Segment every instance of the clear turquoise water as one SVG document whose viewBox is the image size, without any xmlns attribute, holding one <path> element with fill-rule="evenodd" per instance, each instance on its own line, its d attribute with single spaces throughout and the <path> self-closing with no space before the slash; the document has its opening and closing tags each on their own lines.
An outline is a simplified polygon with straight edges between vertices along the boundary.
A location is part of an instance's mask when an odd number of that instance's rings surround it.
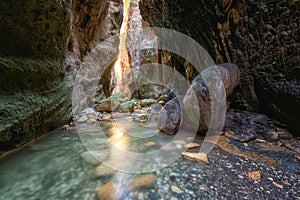
<svg viewBox="0 0 300 200">
<path fill-rule="evenodd" d="M 86 151 L 80 140 L 76 131 L 56 131 L 49 136 L 41 140 L 10 157 L 5 159 L 0 162 L 0 199 L 6 200 L 15 199 L 13 200 L 26 199 L 93 199 L 95 196 L 95 190 L 101 186 L 102 182 L 99 180 L 91 179 L 91 175 L 93 167 L 92 165 L 87 163 L 80 155 L 82 152 Z"/>
<path fill-rule="evenodd" d="M 97 165 L 86 161 L 82 156 L 87 150 L 80 139 L 77 131 L 68 131 L 58 130 L 11 156 L 0 161 L 0 199 L 3 200 L 49 200 L 97 200 L 96 191 L 109 181 L 112 181 L 117 184 L 125 184 L 141 174 L 132 174 L 121 172 L 116 173 L 112 176 L 103 178 L 94 178 L 92 174 Z M 267 165 L 262 164 L 251 161 L 245 158 L 234 156 L 225 152 L 218 148 L 214 148 L 209 154 L 209 165 L 202 165 L 198 163 L 187 161 L 179 158 L 167 167 L 150 172 L 156 177 L 156 183 L 154 187 L 144 190 L 125 193 L 121 199 L 138 199 L 161 200 L 170 199 L 172 200 L 189 199 L 295 199 L 299 198 L 299 175 L 290 172 L 268 167 Z M 127 142 L 127 137 L 125 134 L 124 138 L 118 138 L 117 142 L 122 140 L 131 151 L 138 152 L 143 152 L 152 151 L 153 149 L 145 149 L 145 143 L 144 139 Z M 169 143 L 173 136 L 166 136 L 162 134 L 158 134 L 150 138 L 160 147 L 166 143 Z M 250 171 L 257 171 L 258 169 L 262 174 L 262 181 L 256 183 L 248 179 L 247 174 Z M 108 138 L 112 138 L 116 134 L 114 124 L 106 123 L 104 130 Z M 142 133 L 142 128 L 136 127 L 124 126 L 123 129 L 126 129 L 133 134 Z M 118 161 L 129 163 L 134 167 L 137 162 L 121 156 Z M 284 185 L 283 189 L 279 189 L 270 182 L 269 178 L 271 178 L 277 183 Z M 182 193 L 177 193 L 172 190 L 172 185 L 182 189 Z M 172 143 L 175 148 L 180 146 L 180 140 L 176 140 Z M 85 134 L 89 136 L 94 135 L 93 131 L 86 130 Z M 287 186 L 282 183 L 283 180 L 291 183 L 291 186 Z M 146 160 L 150 158 L 145 157 L 145 168 L 149 167 Z M 103 145 L 103 150 L 107 150 L 107 146 Z M 200 138 L 196 138 L 200 144 Z M 184 142 L 189 142 L 187 138 Z M 153 159 L 153 163 L 157 162 Z"/>
</svg>

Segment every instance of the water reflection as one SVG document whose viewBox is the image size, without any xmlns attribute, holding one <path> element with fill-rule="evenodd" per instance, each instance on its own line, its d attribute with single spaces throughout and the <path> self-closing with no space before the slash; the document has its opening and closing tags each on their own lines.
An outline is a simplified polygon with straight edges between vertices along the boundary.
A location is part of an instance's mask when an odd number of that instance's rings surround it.
<svg viewBox="0 0 300 200">
<path fill-rule="evenodd" d="M 125 135 L 118 127 L 114 126 L 111 130 L 112 135 L 109 139 L 110 144 L 116 148 L 120 149 L 118 150 L 127 151 L 129 148 L 129 138 L 125 136 Z"/>
</svg>

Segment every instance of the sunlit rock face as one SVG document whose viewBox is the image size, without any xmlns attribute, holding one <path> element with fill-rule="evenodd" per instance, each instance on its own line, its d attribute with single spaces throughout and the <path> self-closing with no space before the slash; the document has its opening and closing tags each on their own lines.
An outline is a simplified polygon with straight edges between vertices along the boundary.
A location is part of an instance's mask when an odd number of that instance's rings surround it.
<svg viewBox="0 0 300 200">
<path fill-rule="evenodd" d="M 177 0 L 172 1 L 158 0 L 144 0 L 140 2 L 141 12 L 144 20 L 148 22 L 153 26 L 165 27 L 174 29 L 190 36 L 200 43 L 209 53 L 214 59 L 217 64 L 227 62 L 237 64 L 241 70 L 241 80 L 237 88 L 230 99 L 232 107 L 243 110 L 254 111 L 261 111 L 278 120 L 287 124 L 294 134 L 299 135 L 300 103 L 299 69 L 300 63 L 299 56 L 300 48 L 299 44 L 300 40 L 299 27 L 300 4 L 295 1 L 282 1 L 278 0 L 274 1 L 269 0 L 265 1 L 239 1 L 235 0 L 225 1 L 215 1 L 191 0 L 187 1 Z M 177 69 L 184 73 L 187 71 L 186 75 L 191 81 L 196 74 L 190 69 L 186 70 L 189 65 L 183 59 L 177 58 L 172 56 L 173 63 L 177 63 Z"/>
<path fill-rule="evenodd" d="M 0 1 L 1 10 L 0 15 L 0 72 L 1 76 L 0 81 L 0 152 L 11 149 L 41 135 L 43 133 L 59 126 L 66 122 L 70 117 L 70 95 L 64 80 L 64 69 L 63 60 L 66 49 L 67 39 L 69 35 L 70 17 L 67 8 L 69 6 L 67 2 L 53 1 L 46 2 L 29 0 L 25 1 L 11 0 L 13 1 Z"/>
<path fill-rule="evenodd" d="M 115 85 L 115 76 L 113 72 L 114 64 L 118 57 L 119 33 L 122 22 L 122 2 L 117 0 L 110 1 L 74 1 L 72 8 L 72 24 L 71 33 L 68 45 L 68 52 L 66 58 L 67 69 L 66 70 L 66 77 L 69 86 L 74 91 L 76 91 L 72 97 L 74 105 L 73 110 L 74 113 L 79 112 L 88 107 L 93 107 L 95 94 L 98 98 L 102 98 L 110 96 Z M 85 23 L 84 27 L 80 26 Z"/>
</svg>

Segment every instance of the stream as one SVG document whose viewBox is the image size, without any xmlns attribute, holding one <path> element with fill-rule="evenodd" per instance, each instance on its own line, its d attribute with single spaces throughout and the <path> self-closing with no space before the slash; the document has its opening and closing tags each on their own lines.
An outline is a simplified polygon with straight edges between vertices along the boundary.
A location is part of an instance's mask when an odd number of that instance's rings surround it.
<svg viewBox="0 0 300 200">
<path fill-rule="evenodd" d="M 96 191 L 109 181 L 122 186 L 130 182 L 134 178 L 142 175 L 139 173 L 132 173 L 117 171 L 111 175 L 104 177 L 96 178 L 92 175 L 95 168 L 99 164 L 86 155 L 87 151 L 81 140 L 76 130 L 56 130 L 46 137 L 28 146 L 21 151 L 0 161 L 0 200 L 43 199 L 80 199 L 84 200 L 97 199 Z M 185 160 L 180 157 L 166 167 L 149 172 L 155 176 L 156 182 L 152 187 L 142 190 L 123 192 L 122 199 L 170 199 L 174 200 L 181 199 L 299 199 L 299 175 L 287 170 L 278 169 L 237 156 L 230 154 L 215 146 L 209 154 L 209 164 L 205 165 Z M 127 146 L 130 151 L 139 152 L 145 152 L 145 147 L 149 147 L 141 141 L 130 139 L 134 137 L 125 133 L 123 140 L 127 140 Z M 106 134 L 101 140 L 109 141 L 118 133 L 116 123 L 106 122 L 101 122 L 101 126 Z M 152 139 L 159 149 L 163 144 L 164 140 L 167 144 L 172 136 L 167 136 L 157 132 Z M 248 178 L 248 171 L 261 171 L 261 181 L 253 181 Z M 133 131 L 141 133 L 145 130 L 144 126 L 130 126 L 127 122 L 125 126 L 127 133 Z M 119 157 L 118 163 L 130 163 L 133 167 L 135 162 L 125 157 Z M 173 140 L 174 148 L 190 141 Z M 201 143 L 201 138 L 197 136 L 193 142 Z M 277 187 L 274 183 L 283 184 L 282 188 Z M 83 124 L 80 127 L 91 127 Z M 103 145 L 103 150 L 108 149 Z M 147 168 L 147 162 L 143 167 Z M 200 150 L 195 148 L 194 152 Z"/>
</svg>

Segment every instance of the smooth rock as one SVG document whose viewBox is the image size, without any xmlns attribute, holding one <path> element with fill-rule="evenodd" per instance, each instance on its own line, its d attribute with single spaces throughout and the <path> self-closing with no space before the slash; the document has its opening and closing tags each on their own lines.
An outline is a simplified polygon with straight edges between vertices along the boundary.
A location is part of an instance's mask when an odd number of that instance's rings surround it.
<svg viewBox="0 0 300 200">
<path fill-rule="evenodd" d="M 106 99 L 102 100 L 100 104 L 96 105 L 95 109 L 96 109 L 97 112 L 111 112 L 113 111 L 119 106 L 120 102 L 116 99 Z"/>
<path fill-rule="evenodd" d="M 154 186 L 156 182 L 156 177 L 154 175 L 150 174 L 145 174 L 147 175 L 143 175 L 134 179 L 130 182 L 128 187 L 129 191 L 133 191 L 145 189 L 150 188 Z"/>
<path fill-rule="evenodd" d="M 88 119 L 88 117 L 87 116 L 84 116 L 80 117 L 77 121 L 77 122 L 82 123 L 87 121 Z"/>
<path fill-rule="evenodd" d="M 183 146 L 186 148 L 189 149 L 200 147 L 200 144 L 196 143 L 189 143 Z"/>
<path fill-rule="evenodd" d="M 184 159 L 191 161 L 198 162 L 202 164 L 207 164 L 209 163 L 208 159 L 207 154 L 203 153 L 195 153 L 187 152 L 183 152 L 182 155 Z"/>
<path fill-rule="evenodd" d="M 179 101 L 175 98 L 171 100 L 161 109 L 161 110 L 158 117 L 158 121 L 157 126 L 159 130 L 166 134 L 174 134 L 178 130 L 181 118 L 181 111 Z"/>
<path fill-rule="evenodd" d="M 172 193 L 173 192 L 179 194 L 183 193 L 183 191 L 179 188 L 176 186 L 171 186 Z"/>
<path fill-rule="evenodd" d="M 92 123 L 97 123 L 97 119 L 95 118 L 89 118 L 87 121 L 87 123 L 94 124 Z"/>
<path fill-rule="evenodd" d="M 99 189 L 97 191 L 97 195 L 99 200 L 120 200 L 121 198 L 121 188 L 117 186 L 112 182 L 109 182 L 103 186 Z"/>
<path fill-rule="evenodd" d="M 248 172 L 248 176 L 250 180 L 256 181 L 260 181 L 261 177 L 261 175 L 260 171 L 254 171 L 252 172 Z"/>
<path fill-rule="evenodd" d="M 154 141 L 150 141 L 148 142 L 143 146 L 146 148 L 151 148 L 157 146 L 157 145 Z"/>
<path fill-rule="evenodd" d="M 108 165 L 102 164 L 100 165 L 96 168 L 94 170 L 92 176 L 95 178 L 100 178 L 112 175 L 116 173 L 117 171 L 117 170 L 107 166 Z"/>
<path fill-rule="evenodd" d="M 275 182 L 273 182 L 273 185 L 278 188 L 283 189 L 284 187 L 284 186 Z"/>
<path fill-rule="evenodd" d="M 80 113 L 88 115 L 90 114 L 94 114 L 95 116 L 96 113 L 94 109 L 92 108 L 87 108 Z"/>
</svg>

